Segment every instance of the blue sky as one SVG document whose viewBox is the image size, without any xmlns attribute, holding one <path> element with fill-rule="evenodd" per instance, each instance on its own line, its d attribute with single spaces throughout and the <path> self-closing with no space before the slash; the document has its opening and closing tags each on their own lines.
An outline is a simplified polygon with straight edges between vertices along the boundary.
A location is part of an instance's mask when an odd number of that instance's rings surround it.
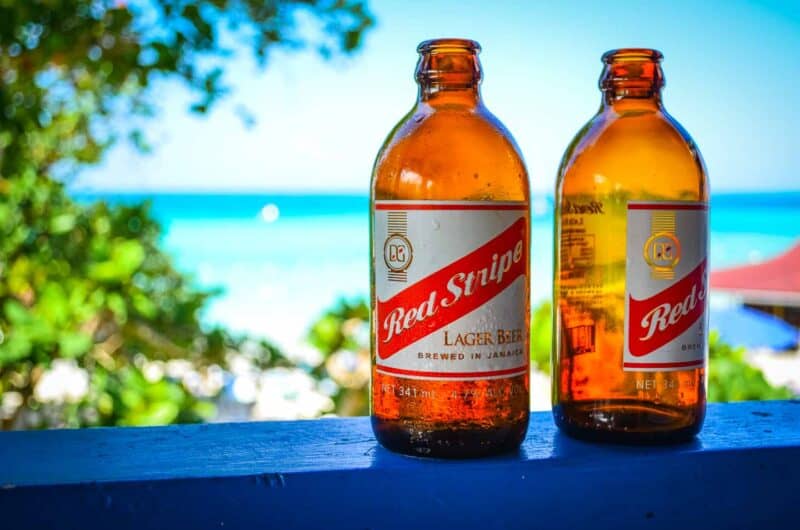
<svg viewBox="0 0 800 530">
<path fill-rule="evenodd" d="M 417 93 L 413 78 L 417 42 L 432 37 L 469 37 L 482 43 L 483 93 L 487 106 L 510 128 L 525 156 L 534 190 L 551 191 L 561 155 L 576 131 L 596 112 L 600 96 L 597 86 L 601 54 L 608 49 L 630 46 L 659 48 L 665 55 L 665 107 L 689 130 L 705 157 L 714 191 L 800 189 L 800 2 L 709 1 L 635 2 L 419 1 L 373 0 L 370 5 L 378 24 L 368 35 L 364 46 L 354 57 L 324 61 L 312 53 L 273 53 L 265 71 L 258 70 L 243 52 L 231 65 L 228 78 L 235 92 L 207 117 L 193 117 L 187 111 L 187 95 L 177 83 L 158 86 L 161 115 L 145 127 L 156 149 L 145 156 L 124 145 L 114 148 L 102 165 L 83 172 L 72 185 L 79 189 L 141 191 L 186 191 L 367 192 L 373 158 L 389 130 L 413 103 Z M 233 110 L 240 104 L 246 105 L 258 120 L 254 127 L 246 128 Z"/>
</svg>

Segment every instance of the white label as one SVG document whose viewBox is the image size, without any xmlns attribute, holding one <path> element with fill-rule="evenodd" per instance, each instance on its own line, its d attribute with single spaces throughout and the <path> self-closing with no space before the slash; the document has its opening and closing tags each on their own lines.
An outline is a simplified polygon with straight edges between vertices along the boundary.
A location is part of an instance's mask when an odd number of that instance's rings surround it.
<svg viewBox="0 0 800 530">
<path fill-rule="evenodd" d="M 377 370 L 399 377 L 421 379 L 468 380 L 510 377 L 527 373 L 529 360 L 528 341 L 528 206 L 524 203 L 486 202 L 376 201 L 373 228 L 373 251 L 376 303 L 373 311 Z"/>
<path fill-rule="evenodd" d="M 708 204 L 699 202 L 629 202 L 627 214 L 627 240 L 625 338 L 623 366 L 625 371 L 667 371 L 698 368 L 706 365 L 708 343 L 707 338 L 707 284 Z"/>
</svg>

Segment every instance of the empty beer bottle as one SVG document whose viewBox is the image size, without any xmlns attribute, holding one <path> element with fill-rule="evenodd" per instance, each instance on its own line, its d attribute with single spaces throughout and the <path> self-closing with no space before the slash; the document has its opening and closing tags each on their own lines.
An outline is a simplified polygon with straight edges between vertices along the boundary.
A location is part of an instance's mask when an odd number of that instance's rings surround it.
<svg viewBox="0 0 800 530">
<path fill-rule="evenodd" d="M 619 49 L 604 54 L 601 80 L 602 102 L 599 112 L 583 127 L 566 151 L 557 178 L 555 216 L 553 396 L 555 422 L 565 432 L 583 438 L 629 442 L 656 442 L 686 439 L 700 431 L 706 403 L 707 311 L 708 183 L 702 157 L 688 133 L 665 111 L 660 93 L 664 84 L 660 52 L 648 49 Z"/>
</svg>

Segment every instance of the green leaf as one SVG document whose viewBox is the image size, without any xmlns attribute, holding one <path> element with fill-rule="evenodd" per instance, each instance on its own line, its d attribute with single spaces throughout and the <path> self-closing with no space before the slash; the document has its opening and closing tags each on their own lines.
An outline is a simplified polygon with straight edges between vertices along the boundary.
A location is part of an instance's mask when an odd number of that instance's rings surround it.
<svg viewBox="0 0 800 530">
<path fill-rule="evenodd" d="M 530 338 L 531 359 L 538 370 L 549 373 L 551 360 L 552 338 L 552 306 L 550 302 L 544 302 L 533 311 Z"/>
<path fill-rule="evenodd" d="M 50 224 L 50 231 L 55 234 L 59 234 L 67 232 L 73 229 L 76 223 L 76 219 L 74 215 L 70 213 L 58 215 L 52 218 Z"/>
<path fill-rule="evenodd" d="M 68 299 L 64 289 L 60 283 L 53 282 L 49 282 L 42 288 L 42 292 L 36 304 L 36 312 L 49 322 L 55 325 L 61 325 L 66 324 L 71 313 Z"/>
<path fill-rule="evenodd" d="M 23 325 L 31 322 L 33 318 L 29 311 L 21 303 L 16 300 L 8 300 L 4 305 L 4 311 L 7 319 L 14 325 Z"/>
<path fill-rule="evenodd" d="M 123 297 L 119 293 L 113 292 L 106 297 L 106 303 L 109 309 L 112 311 L 119 322 L 123 323 L 127 321 L 128 311 L 126 303 Z"/>
<path fill-rule="evenodd" d="M 102 392 L 98 398 L 97 403 L 97 409 L 99 413 L 103 415 L 108 416 L 112 415 L 114 411 L 114 401 L 111 395 L 106 392 Z"/>
<path fill-rule="evenodd" d="M 145 399 L 140 389 L 125 387 L 120 394 L 121 403 L 128 409 L 137 409 L 145 405 Z"/>
<path fill-rule="evenodd" d="M 62 357 L 71 358 L 77 357 L 89 351 L 93 344 L 92 338 L 87 334 L 79 332 L 65 332 L 60 335 L 59 342 L 59 352 Z"/>
<path fill-rule="evenodd" d="M 325 354 L 329 354 L 338 349 L 343 339 L 341 329 L 342 319 L 334 315 L 328 314 L 319 319 L 312 327 L 309 333 L 309 342 Z"/>
<path fill-rule="evenodd" d="M 10 221 L 12 217 L 13 210 L 9 204 L 0 204 L 0 225 L 4 225 Z"/>
<path fill-rule="evenodd" d="M 102 262 L 91 265 L 89 269 L 89 276 L 93 279 L 106 282 L 116 282 L 125 280 L 131 277 L 144 261 L 145 255 L 144 249 L 140 242 L 133 240 L 123 240 L 115 243 L 112 248 L 110 259 Z"/>
<path fill-rule="evenodd" d="M 206 401 L 197 401 L 192 408 L 193 413 L 203 420 L 207 421 L 213 418 L 216 413 L 217 409 L 213 403 Z"/>
<path fill-rule="evenodd" d="M 180 411 L 179 406 L 175 403 L 167 401 L 161 401 L 150 405 L 147 409 L 135 412 L 127 418 L 127 425 L 167 425 L 174 422 Z"/>
<path fill-rule="evenodd" d="M 149 298 L 140 293 L 135 293 L 132 297 L 134 307 L 139 314 L 148 319 L 155 317 L 158 311 L 158 305 Z"/>
<path fill-rule="evenodd" d="M 12 332 L 11 336 L 6 336 L 2 344 L 0 344 L 0 365 L 16 362 L 29 357 L 32 350 L 33 345 L 29 338 L 26 336 Z"/>
</svg>

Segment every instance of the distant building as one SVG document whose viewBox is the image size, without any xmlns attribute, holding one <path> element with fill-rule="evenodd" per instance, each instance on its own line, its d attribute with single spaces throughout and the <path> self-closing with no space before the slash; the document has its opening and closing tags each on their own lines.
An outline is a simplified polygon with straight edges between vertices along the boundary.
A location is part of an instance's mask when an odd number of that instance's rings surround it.
<svg viewBox="0 0 800 530">
<path fill-rule="evenodd" d="M 749 265 L 740 266 L 712 272 L 710 278 L 711 290 L 731 294 L 746 305 L 772 314 L 800 328 L 800 243 L 797 243 L 785 253 L 765 262 Z"/>
</svg>

